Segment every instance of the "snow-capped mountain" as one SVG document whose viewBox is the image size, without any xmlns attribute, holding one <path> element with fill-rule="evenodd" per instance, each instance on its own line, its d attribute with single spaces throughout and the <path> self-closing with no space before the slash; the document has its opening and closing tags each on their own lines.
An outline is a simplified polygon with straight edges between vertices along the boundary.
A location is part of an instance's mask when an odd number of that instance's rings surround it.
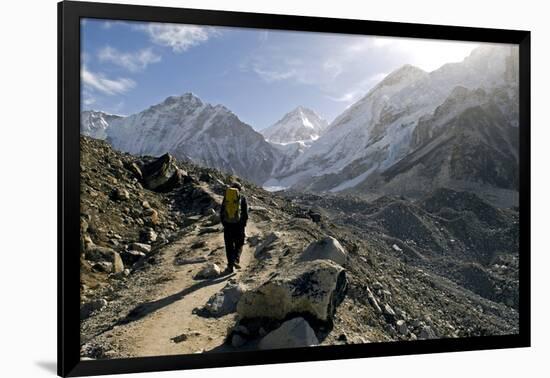
<svg viewBox="0 0 550 378">
<path fill-rule="evenodd" d="M 107 129 L 110 125 L 123 118 L 123 117 L 116 115 L 109 114 L 99 111 L 87 110 L 81 112 L 80 129 L 80 134 L 88 136 L 97 139 L 107 139 Z"/>
<path fill-rule="evenodd" d="M 312 141 L 318 139 L 329 123 L 312 110 L 301 106 L 299 106 L 287 114 L 281 119 L 271 126 L 261 131 L 265 138 L 270 142 L 283 144 L 300 141 Z"/>
<path fill-rule="evenodd" d="M 214 106 L 203 102 L 197 97 L 189 93 L 181 96 L 171 96 L 159 104 L 150 107 L 142 112 L 117 120 L 106 128 L 106 139 L 117 149 L 134 154 L 159 156 L 167 152 L 180 159 L 190 159 L 196 163 L 229 172 L 257 183 L 265 181 L 271 174 L 275 165 L 280 163 L 284 156 L 266 141 L 263 137 L 224 106 L 220 105 Z"/>
<path fill-rule="evenodd" d="M 458 86 L 446 100 L 433 114 L 422 118 L 412 136 L 414 149 L 402 159 L 384 171 L 374 173 L 353 188 L 354 192 L 396 194 L 417 197 L 437 187 L 474 191 L 479 195 L 500 206 L 507 206 L 517 205 L 519 184 L 518 165 L 519 134 L 517 124 L 517 113 L 518 107 L 517 88 L 503 87 L 487 91 L 482 89 L 469 90 Z"/>
<path fill-rule="evenodd" d="M 287 187 L 294 186 L 298 188 L 319 191 L 339 191 L 354 188 L 373 174 L 384 171 L 405 157 L 417 147 L 419 134 L 414 133 L 422 118 L 430 116 L 451 94 L 457 86 L 470 90 L 481 89 L 489 92 L 493 89 L 510 85 L 517 79 L 513 62 L 517 61 L 517 48 L 504 45 L 487 45 L 477 48 L 461 62 L 446 64 L 436 70 L 429 73 L 408 64 L 390 74 L 368 92 L 365 96 L 335 119 L 319 139 L 290 165 L 287 170 L 268 181 L 267 185 Z M 461 105 L 465 108 L 476 103 L 473 96 Z M 465 110 L 452 108 L 457 112 Z M 454 116 L 448 112 L 447 117 Z"/>
</svg>

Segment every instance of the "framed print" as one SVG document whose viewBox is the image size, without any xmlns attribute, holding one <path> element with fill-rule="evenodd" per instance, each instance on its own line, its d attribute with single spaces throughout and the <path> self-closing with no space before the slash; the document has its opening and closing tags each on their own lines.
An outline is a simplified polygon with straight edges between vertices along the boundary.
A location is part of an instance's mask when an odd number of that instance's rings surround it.
<svg viewBox="0 0 550 378">
<path fill-rule="evenodd" d="M 58 375 L 75 376 L 518 347 L 530 346 L 530 33 L 525 31 L 491 29 L 65 1 L 58 4 L 59 212 Z"/>
</svg>

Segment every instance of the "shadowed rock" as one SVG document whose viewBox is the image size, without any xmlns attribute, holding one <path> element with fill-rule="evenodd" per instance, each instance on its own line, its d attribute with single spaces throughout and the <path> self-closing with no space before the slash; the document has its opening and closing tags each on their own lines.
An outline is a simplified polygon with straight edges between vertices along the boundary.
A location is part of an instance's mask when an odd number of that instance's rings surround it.
<svg viewBox="0 0 550 378">
<path fill-rule="evenodd" d="M 179 184 L 181 177 L 186 175 L 186 173 L 178 168 L 175 163 L 175 159 L 169 154 L 164 154 L 164 155 L 144 166 L 142 170 L 144 184 L 147 189 L 163 192 L 171 190 L 177 185 Z"/>
<path fill-rule="evenodd" d="M 297 317 L 284 322 L 280 327 L 269 333 L 259 342 L 258 347 L 260 349 L 296 348 L 301 347 L 314 346 L 320 344 L 313 330 L 305 319 L 301 317 Z"/>
</svg>

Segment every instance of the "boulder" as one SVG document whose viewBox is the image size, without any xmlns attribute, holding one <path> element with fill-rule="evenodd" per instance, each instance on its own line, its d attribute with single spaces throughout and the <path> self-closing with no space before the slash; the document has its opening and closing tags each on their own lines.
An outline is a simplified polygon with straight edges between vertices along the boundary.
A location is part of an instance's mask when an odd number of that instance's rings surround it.
<svg viewBox="0 0 550 378">
<path fill-rule="evenodd" d="M 85 258 L 90 261 L 98 263 L 104 261 L 112 263 L 112 273 L 118 273 L 124 270 L 124 265 L 120 255 L 112 249 L 107 247 L 96 246 L 94 245 L 88 249 L 85 253 Z"/>
<path fill-rule="evenodd" d="M 221 274 L 221 270 L 220 268 L 217 264 L 213 263 L 207 263 L 194 277 L 194 279 L 208 279 L 217 277 Z"/>
<path fill-rule="evenodd" d="M 280 327 L 269 333 L 265 337 L 261 339 L 258 345 L 258 349 L 268 349 L 291 348 L 314 346 L 319 344 L 319 341 L 309 323 L 303 317 L 297 317 L 284 322 Z"/>
<path fill-rule="evenodd" d="M 237 312 L 241 319 L 250 318 L 268 318 L 282 320 L 292 313 L 308 314 L 324 322 L 331 322 L 337 305 L 341 303 L 345 295 L 347 284 L 344 268 L 330 260 L 318 260 L 299 263 L 273 276 L 256 288 L 243 293 L 237 305 Z"/>
<path fill-rule="evenodd" d="M 398 332 L 402 335 L 407 335 L 409 331 L 405 321 L 403 320 L 398 320 L 396 323 L 396 328 Z"/>
<path fill-rule="evenodd" d="M 151 245 L 143 243 L 132 243 L 128 246 L 128 250 L 131 250 L 145 253 L 146 254 L 150 252 L 151 250 Z"/>
<path fill-rule="evenodd" d="M 169 191 L 179 184 L 181 177 L 187 174 L 176 166 L 175 159 L 169 154 L 164 154 L 164 155 L 144 166 L 142 170 L 143 180 L 145 187 L 148 189 L 161 192 Z"/>
<path fill-rule="evenodd" d="M 319 223 L 321 220 L 321 214 L 318 212 L 317 212 L 310 210 L 308 213 L 308 215 L 314 223 Z"/>
<path fill-rule="evenodd" d="M 121 257 L 125 265 L 129 265 L 130 266 L 134 264 L 146 256 L 146 254 L 140 251 L 133 250 L 129 250 L 121 253 Z"/>
<path fill-rule="evenodd" d="M 300 260 L 305 261 L 311 261 L 315 260 L 324 259 L 330 260 L 340 265 L 345 265 L 347 258 L 347 253 L 340 243 L 334 238 L 329 236 L 320 240 L 312 242 L 303 252 L 300 257 Z"/>
<path fill-rule="evenodd" d="M 210 297 L 206 304 L 201 308 L 196 311 L 199 315 L 207 317 L 220 317 L 236 311 L 237 304 L 244 290 L 243 286 L 234 282 L 230 282 L 219 292 Z"/>
</svg>

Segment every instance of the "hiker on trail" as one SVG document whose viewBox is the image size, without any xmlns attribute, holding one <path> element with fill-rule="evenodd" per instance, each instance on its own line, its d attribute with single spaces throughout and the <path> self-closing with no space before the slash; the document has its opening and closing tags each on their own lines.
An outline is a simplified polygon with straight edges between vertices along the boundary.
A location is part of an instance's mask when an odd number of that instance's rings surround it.
<svg viewBox="0 0 550 378">
<path fill-rule="evenodd" d="M 232 273 L 234 268 L 240 269 L 239 262 L 245 240 L 245 229 L 248 218 L 248 207 L 246 199 L 242 193 L 243 191 L 241 186 L 238 182 L 234 182 L 231 186 L 227 188 L 225 194 L 221 207 L 220 218 L 224 228 L 224 237 L 227 260 L 227 267 L 224 274 Z"/>
</svg>

